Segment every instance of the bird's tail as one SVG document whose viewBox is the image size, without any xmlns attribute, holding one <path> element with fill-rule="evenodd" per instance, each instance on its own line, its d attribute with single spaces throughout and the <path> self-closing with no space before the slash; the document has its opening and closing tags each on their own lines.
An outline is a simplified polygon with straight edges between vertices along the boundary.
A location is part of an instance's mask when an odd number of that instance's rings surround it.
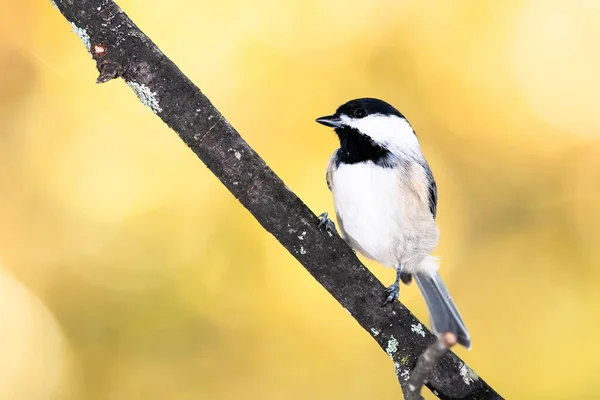
<svg viewBox="0 0 600 400">
<path fill-rule="evenodd" d="M 431 327 L 432 331 L 437 335 L 450 332 L 456 335 L 458 343 L 470 350 L 471 344 L 470 336 L 462 319 L 440 276 L 437 272 L 422 273 L 424 272 L 413 275 L 418 286 L 425 300 L 429 311 Z"/>
</svg>

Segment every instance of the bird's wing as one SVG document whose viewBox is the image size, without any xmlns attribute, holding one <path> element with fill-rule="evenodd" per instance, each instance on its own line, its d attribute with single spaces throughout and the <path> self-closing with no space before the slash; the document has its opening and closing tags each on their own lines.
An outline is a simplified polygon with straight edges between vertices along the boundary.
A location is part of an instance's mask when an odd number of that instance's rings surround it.
<svg viewBox="0 0 600 400">
<path fill-rule="evenodd" d="M 434 219 L 436 218 L 437 208 L 438 193 L 437 192 L 437 185 L 430 167 L 427 163 L 424 167 L 425 172 L 428 182 L 428 194 L 429 208 L 432 214 Z"/>
<path fill-rule="evenodd" d="M 333 191 L 333 182 L 332 175 L 335 170 L 337 167 L 336 159 L 337 151 L 330 157 L 326 174 L 326 179 L 327 185 L 330 191 Z"/>
<path fill-rule="evenodd" d="M 421 209 L 424 212 L 429 212 L 435 221 L 437 209 L 437 186 L 430 168 L 426 162 L 415 162 L 408 168 L 407 172 L 410 180 L 409 189 L 415 193 L 418 197 Z"/>
</svg>

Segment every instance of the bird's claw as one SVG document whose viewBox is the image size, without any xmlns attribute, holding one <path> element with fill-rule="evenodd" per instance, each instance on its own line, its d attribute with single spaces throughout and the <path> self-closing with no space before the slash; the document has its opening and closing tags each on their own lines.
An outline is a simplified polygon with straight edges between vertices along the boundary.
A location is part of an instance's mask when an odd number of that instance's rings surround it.
<svg viewBox="0 0 600 400">
<path fill-rule="evenodd" d="M 328 218 L 328 214 L 329 213 L 325 212 L 318 216 L 319 220 L 318 228 L 325 227 L 325 230 L 330 233 L 337 233 L 336 228 L 334 222 L 330 219 Z"/>
<path fill-rule="evenodd" d="M 388 295 L 383 304 L 384 305 L 391 303 L 397 299 L 398 299 L 400 290 L 399 285 L 398 283 L 394 283 L 385 290 L 385 294 Z"/>
</svg>

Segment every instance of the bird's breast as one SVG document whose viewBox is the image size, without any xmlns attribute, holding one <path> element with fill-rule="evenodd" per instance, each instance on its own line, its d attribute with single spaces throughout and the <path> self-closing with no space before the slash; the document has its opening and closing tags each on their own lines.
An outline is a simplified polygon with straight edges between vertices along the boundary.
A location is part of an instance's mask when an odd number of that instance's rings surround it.
<svg viewBox="0 0 600 400">
<path fill-rule="evenodd" d="M 369 163 L 358 163 L 356 164 L 340 164 L 332 174 L 334 202 L 341 232 L 344 238 L 360 253 L 385 265 L 392 265 L 421 254 L 426 255 L 430 254 L 437 244 L 437 227 L 427 205 L 427 200 L 419 191 L 422 184 L 418 177 L 414 177 L 410 167 L 382 168 Z"/>
</svg>

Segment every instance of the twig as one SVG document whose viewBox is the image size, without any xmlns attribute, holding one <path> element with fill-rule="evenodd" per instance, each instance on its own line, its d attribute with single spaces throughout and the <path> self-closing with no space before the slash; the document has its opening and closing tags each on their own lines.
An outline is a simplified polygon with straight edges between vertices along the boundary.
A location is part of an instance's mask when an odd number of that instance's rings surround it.
<svg viewBox="0 0 600 400">
<path fill-rule="evenodd" d="M 432 336 L 412 314 L 399 302 L 385 308 L 380 307 L 384 287 L 360 262 L 341 238 L 332 236 L 317 228 L 318 219 L 302 201 L 292 192 L 244 140 L 194 84 L 158 48 L 129 18 L 112 0 L 53 0 L 54 4 L 70 23 L 94 60 L 100 73 L 99 83 L 122 77 L 143 103 L 171 127 L 227 188 L 252 214 L 265 229 L 273 235 L 377 342 L 393 360 L 397 376 L 404 392 L 408 392 L 410 368 L 425 349 Z M 460 368 L 469 368 L 455 355 L 449 351 L 432 370 L 428 385 L 440 398 L 497 399 L 501 398 L 490 386 L 471 371 L 470 380 L 463 379 Z"/>
<path fill-rule="evenodd" d="M 450 348 L 456 344 L 457 339 L 455 335 L 451 333 L 445 333 L 442 337 L 435 340 L 422 354 L 419 358 L 416 365 L 411 374 L 408 386 L 408 390 L 405 394 L 405 400 L 422 400 L 421 391 L 423 386 L 426 382 L 428 376 L 449 348 Z"/>
</svg>

